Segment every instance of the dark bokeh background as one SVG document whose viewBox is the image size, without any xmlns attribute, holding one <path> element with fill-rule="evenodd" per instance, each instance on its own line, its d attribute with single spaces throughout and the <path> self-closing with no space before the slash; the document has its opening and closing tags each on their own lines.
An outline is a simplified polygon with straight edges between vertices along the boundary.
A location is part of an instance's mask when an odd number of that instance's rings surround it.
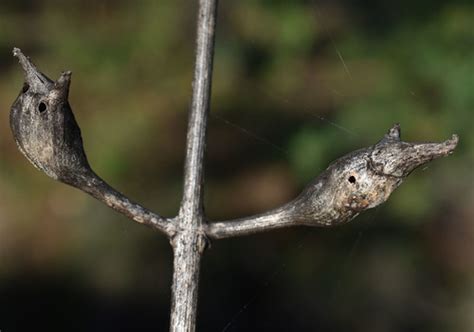
<svg viewBox="0 0 474 332">
<path fill-rule="evenodd" d="M 474 330 L 474 130 L 474 11 L 471 1 L 287 1 L 243 0 L 220 2 L 207 162 L 206 209 L 211 218 L 230 218 L 262 211 L 288 201 L 333 159 L 349 151 L 376 142 L 394 122 L 400 122 L 406 140 L 442 140 L 457 132 L 462 137 L 455 154 L 414 173 L 386 204 L 364 214 L 348 225 L 331 229 L 300 228 L 214 242 L 204 258 L 200 286 L 199 331 L 470 331 Z M 195 26 L 195 1 L 55 1 L 1 0 L 0 9 L 0 330 L 5 332 L 37 330 L 80 331 L 166 331 L 168 324 L 172 259 L 166 238 L 131 222 L 80 192 L 51 180 L 32 167 L 16 149 L 8 125 L 9 108 L 22 86 L 22 74 L 10 50 L 20 46 L 53 79 L 65 68 L 73 71 L 71 103 L 82 129 L 86 150 L 96 171 L 117 188 L 145 205 L 167 216 L 175 214 L 180 200 L 187 110 L 190 102 Z"/>
</svg>

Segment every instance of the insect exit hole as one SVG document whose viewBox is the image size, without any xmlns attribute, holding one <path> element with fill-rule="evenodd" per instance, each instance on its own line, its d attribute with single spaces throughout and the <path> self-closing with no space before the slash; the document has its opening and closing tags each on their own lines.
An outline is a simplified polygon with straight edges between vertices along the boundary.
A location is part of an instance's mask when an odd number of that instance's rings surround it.
<svg viewBox="0 0 474 332">
<path fill-rule="evenodd" d="M 356 182 L 356 178 L 354 176 L 350 176 L 348 179 L 349 182 L 351 183 L 355 183 Z"/>
<path fill-rule="evenodd" d="M 38 107 L 39 112 L 42 113 L 45 111 L 46 111 L 47 107 L 45 103 L 43 102 L 41 102 Z"/>
<path fill-rule="evenodd" d="M 29 89 L 30 88 L 29 84 L 25 83 L 24 84 L 22 89 L 22 93 L 26 93 Z"/>
</svg>

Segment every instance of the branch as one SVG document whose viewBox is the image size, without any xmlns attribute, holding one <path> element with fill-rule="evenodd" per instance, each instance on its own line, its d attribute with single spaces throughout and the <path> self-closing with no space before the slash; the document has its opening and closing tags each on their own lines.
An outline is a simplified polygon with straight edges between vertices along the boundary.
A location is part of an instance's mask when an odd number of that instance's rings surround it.
<svg viewBox="0 0 474 332">
<path fill-rule="evenodd" d="M 203 189 L 203 179 L 205 140 L 211 88 L 215 27 L 217 11 L 217 0 L 199 0 L 197 20 L 196 53 L 192 102 L 189 117 L 185 166 L 184 171 L 184 191 L 179 214 L 177 219 L 179 231 L 172 241 L 174 252 L 174 268 L 172 290 L 172 302 L 170 322 L 170 332 L 194 331 L 196 326 L 200 259 L 208 241 L 202 230 L 202 223 L 204 218 L 202 193 Z"/>
<path fill-rule="evenodd" d="M 332 226 L 349 222 L 361 212 L 374 207 L 386 201 L 390 195 L 414 169 L 437 158 L 451 154 L 454 150 L 458 142 L 458 137 L 454 134 L 452 138 L 441 143 L 412 143 L 400 141 L 400 126 L 397 124 L 391 128 L 382 140 L 373 146 L 357 150 L 335 161 L 318 177 L 293 201 L 281 207 L 263 214 L 235 220 L 208 223 L 205 230 L 208 237 L 217 239 L 255 233 L 278 228 L 300 225 L 319 226 Z"/>
<path fill-rule="evenodd" d="M 169 237 L 175 235 L 175 226 L 171 221 L 152 212 L 129 199 L 114 189 L 94 173 L 90 166 L 83 148 L 81 132 L 70 107 L 68 100 L 71 72 L 63 72 L 57 81 L 52 80 L 38 70 L 34 64 L 16 47 L 12 52 L 19 60 L 24 72 L 25 82 L 19 95 L 12 106 L 10 116 L 10 125 L 18 148 L 33 165 L 54 179 L 75 187 L 86 192 L 115 210 L 138 222 L 152 227 L 164 233 Z"/>
<path fill-rule="evenodd" d="M 213 58 L 215 27 L 215 21 L 217 13 L 217 0 L 200 0 L 197 21 L 196 52 L 195 67 L 193 83 L 193 92 L 191 109 L 189 115 L 187 138 L 186 157 L 184 171 L 184 189 L 180 212 L 180 215 L 185 215 L 193 218 L 196 216 L 202 216 L 202 196 L 205 142 L 211 87 L 213 63 Z"/>
<path fill-rule="evenodd" d="M 80 189 L 102 202 L 111 208 L 133 220 L 138 223 L 146 225 L 162 232 L 171 238 L 176 234 L 176 226 L 173 219 L 165 218 L 145 208 L 139 204 L 131 200 L 124 195 L 114 189 L 98 176 L 94 177 L 84 185 Z"/>
</svg>

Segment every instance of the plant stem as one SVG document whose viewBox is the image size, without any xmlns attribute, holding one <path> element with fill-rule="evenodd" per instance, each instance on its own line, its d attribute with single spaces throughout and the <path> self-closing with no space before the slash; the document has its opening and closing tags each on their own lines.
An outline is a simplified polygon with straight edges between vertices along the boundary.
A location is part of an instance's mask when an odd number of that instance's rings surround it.
<svg viewBox="0 0 474 332">
<path fill-rule="evenodd" d="M 200 0 L 197 21 L 196 54 L 192 102 L 188 125 L 183 197 L 178 218 L 178 232 L 172 240 L 174 252 L 174 272 L 173 276 L 170 332 L 190 332 L 195 331 L 197 306 L 200 259 L 206 245 L 206 239 L 203 229 L 203 183 L 205 140 L 211 88 L 215 25 L 217 10 L 217 0 Z"/>
<path fill-rule="evenodd" d="M 200 0 L 199 5 L 197 29 L 196 54 L 194 78 L 193 83 L 193 91 L 192 104 L 189 116 L 184 181 L 184 190 L 180 214 L 189 216 L 202 215 L 202 207 L 203 162 L 205 147 L 205 139 L 209 106 L 211 86 L 214 45 L 214 37 L 217 0 Z"/>
</svg>

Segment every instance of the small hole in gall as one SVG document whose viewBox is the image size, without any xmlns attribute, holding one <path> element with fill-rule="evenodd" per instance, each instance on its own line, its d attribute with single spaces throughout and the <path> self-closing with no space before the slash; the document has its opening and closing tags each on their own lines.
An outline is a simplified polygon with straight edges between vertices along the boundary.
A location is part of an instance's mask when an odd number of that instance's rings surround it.
<svg viewBox="0 0 474 332">
<path fill-rule="evenodd" d="M 22 93 L 26 93 L 29 89 L 29 85 L 26 83 L 25 82 L 22 89 Z"/>
<path fill-rule="evenodd" d="M 41 102 L 38 107 L 39 112 L 42 113 L 45 111 L 46 111 L 47 107 L 45 103 L 43 102 Z"/>
<path fill-rule="evenodd" d="M 355 183 L 356 182 L 356 178 L 354 176 L 350 176 L 348 179 L 349 182 L 351 183 Z"/>
</svg>

